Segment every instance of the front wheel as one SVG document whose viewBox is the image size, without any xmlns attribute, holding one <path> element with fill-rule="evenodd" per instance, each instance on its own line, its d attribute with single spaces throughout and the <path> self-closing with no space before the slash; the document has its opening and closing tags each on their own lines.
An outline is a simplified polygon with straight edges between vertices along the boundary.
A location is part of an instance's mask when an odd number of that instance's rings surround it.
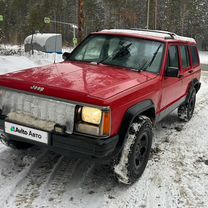
<svg viewBox="0 0 208 208">
<path fill-rule="evenodd" d="M 148 117 L 144 116 L 138 116 L 135 120 L 130 127 L 122 152 L 117 164 L 114 167 L 114 171 L 119 182 L 126 184 L 131 184 L 137 180 L 142 174 L 143 173 L 148 161 L 152 143 L 152 139 L 153 135 L 152 130 L 152 123 L 150 119 Z"/>
<path fill-rule="evenodd" d="M 190 94 L 190 96 L 186 103 L 185 103 L 180 106 L 179 105 L 178 111 L 178 115 L 179 119 L 186 122 L 190 120 L 192 117 L 194 112 L 196 100 L 196 91 L 197 90 L 193 89 Z"/>
</svg>

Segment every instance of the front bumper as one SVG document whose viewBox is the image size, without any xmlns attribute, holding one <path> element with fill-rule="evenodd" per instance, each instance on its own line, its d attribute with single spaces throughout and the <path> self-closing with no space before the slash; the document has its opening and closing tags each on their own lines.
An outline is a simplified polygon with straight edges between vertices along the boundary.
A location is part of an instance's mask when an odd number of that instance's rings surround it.
<svg viewBox="0 0 208 208">
<path fill-rule="evenodd" d="M 69 135 L 69 134 L 60 135 L 55 133 L 50 133 L 49 135 L 48 144 L 45 144 L 31 140 L 21 137 L 8 134 L 4 132 L 4 134 L 4 135 L 8 141 L 11 140 L 24 142 L 47 147 L 52 150 L 59 153 L 63 154 L 63 155 L 72 157 L 81 158 L 102 159 L 109 159 L 114 155 L 116 148 L 118 142 L 119 136 L 116 136 L 109 138 L 102 139 L 98 138 L 91 138 L 86 136 L 82 136 L 73 134 Z M 4 131 L 5 125 L 5 119 L 1 118 L 0 119 L 0 131 Z"/>
</svg>

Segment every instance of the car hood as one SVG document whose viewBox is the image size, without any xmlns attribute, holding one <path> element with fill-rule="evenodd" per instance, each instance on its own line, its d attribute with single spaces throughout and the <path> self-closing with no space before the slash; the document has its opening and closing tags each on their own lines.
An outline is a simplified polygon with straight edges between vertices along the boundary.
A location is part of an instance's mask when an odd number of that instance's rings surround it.
<svg viewBox="0 0 208 208">
<path fill-rule="evenodd" d="M 20 71 L 16 72 L 10 73 L 0 76 L 0 84 L 1 86 L 4 80 L 10 81 L 17 89 L 18 84 L 15 85 L 15 83 L 19 83 L 31 86 L 33 85 L 42 86 L 46 88 L 57 89 L 61 92 L 61 90 L 66 91 L 84 96 L 92 97 L 102 99 L 107 99 L 135 86 L 154 78 L 156 75 L 150 73 L 144 72 L 140 72 L 140 73 L 121 68 L 103 65 L 99 65 L 83 63 L 71 62 L 61 62 L 63 63 L 54 64 L 42 67 L 38 67 Z"/>
</svg>

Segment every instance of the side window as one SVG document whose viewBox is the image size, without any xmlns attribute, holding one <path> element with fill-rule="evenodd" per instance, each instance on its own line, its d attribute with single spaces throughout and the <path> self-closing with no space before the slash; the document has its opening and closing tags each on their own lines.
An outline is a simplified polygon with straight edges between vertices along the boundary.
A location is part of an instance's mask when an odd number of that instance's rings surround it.
<svg viewBox="0 0 208 208">
<path fill-rule="evenodd" d="M 185 69 L 189 68 L 190 66 L 190 60 L 189 55 L 188 46 L 180 46 L 182 58 L 182 68 Z"/>
<path fill-rule="evenodd" d="M 191 53 L 193 64 L 194 66 L 199 65 L 199 59 L 197 50 L 196 46 L 192 46 L 190 47 Z"/>
<path fill-rule="evenodd" d="M 168 62 L 168 66 L 170 67 L 174 67 L 179 68 L 179 59 L 178 50 L 177 46 L 170 46 L 169 49 Z"/>
</svg>

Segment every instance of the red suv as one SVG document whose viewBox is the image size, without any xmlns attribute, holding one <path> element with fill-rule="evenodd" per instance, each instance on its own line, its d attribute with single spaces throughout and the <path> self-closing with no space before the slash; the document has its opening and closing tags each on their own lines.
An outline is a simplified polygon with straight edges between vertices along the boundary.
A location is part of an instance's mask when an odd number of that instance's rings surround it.
<svg viewBox="0 0 208 208">
<path fill-rule="evenodd" d="M 43 145 L 66 156 L 73 156 L 103 161 L 114 161 L 114 172 L 120 182 L 127 184 L 132 183 L 140 177 L 144 170 L 148 160 L 152 142 L 152 126 L 178 107 L 178 115 L 181 120 L 188 121 L 192 117 L 195 105 L 196 95 L 201 85 L 199 81 L 201 71 L 196 43 L 194 39 L 179 36 L 169 32 L 133 29 L 129 30 L 115 30 L 105 30 L 91 34 L 71 53 L 64 53 L 64 62 L 47 66 L 29 69 L 0 76 L 0 127 L 1 141 L 6 145 L 17 148 L 26 148 L 32 145 Z"/>
</svg>

